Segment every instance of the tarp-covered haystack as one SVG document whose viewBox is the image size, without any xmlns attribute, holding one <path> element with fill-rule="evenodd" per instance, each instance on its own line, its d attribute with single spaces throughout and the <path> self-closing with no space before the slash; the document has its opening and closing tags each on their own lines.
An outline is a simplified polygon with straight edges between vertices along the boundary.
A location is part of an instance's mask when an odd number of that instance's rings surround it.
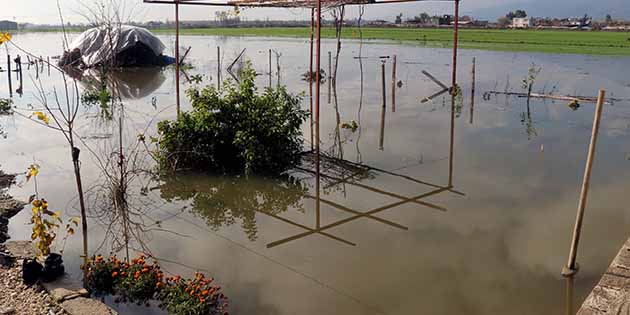
<svg viewBox="0 0 630 315">
<path fill-rule="evenodd" d="M 122 25 L 121 26 L 109 27 L 104 26 L 90 29 L 84 32 L 73 41 L 59 62 L 59 66 L 64 67 L 68 66 L 82 68 L 89 68 L 101 65 L 110 65 L 116 67 L 129 67 L 162 66 L 173 62 L 172 58 L 167 57 L 162 54 L 166 46 L 156 36 L 146 29 L 134 26 Z"/>
</svg>

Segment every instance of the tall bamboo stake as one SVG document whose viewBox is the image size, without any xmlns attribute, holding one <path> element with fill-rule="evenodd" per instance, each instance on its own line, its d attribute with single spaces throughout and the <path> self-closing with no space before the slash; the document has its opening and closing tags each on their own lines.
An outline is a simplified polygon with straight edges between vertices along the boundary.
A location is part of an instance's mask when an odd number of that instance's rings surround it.
<svg viewBox="0 0 630 315">
<path fill-rule="evenodd" d="M 392 112 L 396 112 L 396 89 L 397 73 L 396 75 L 397 67 L 397 56 L 393 55 L 392 76 L 392 84 L 391 88 L 392 102 Z"/>
<path fill-rule="evenodd" d="M 179 27 L 179 0 L 175 0 L 175 12 L 176 34 L 175 51 L 176 69 L 176 73 L 175 77 L 176 83 L 176 101 L 177 115 L 179 118 L 180 112 L 180 77 L 179 79 L 180 71 L 179 45 L 179 34 L 180 36 Z"/>
<path fill-rule="evenodd" d="M 454 38 L 453 49 L 452 81 L 451 90 L 452 97 L 451 108 L 451 120 L 450 141 L 449 166 L 449 177 L 448 184 L 451 188 L 453 184 L 454 152 L 454 148 L 455 120 L 455 97 L 457 82 L 457 65 L 458 43 L 459 15 L 459 0 L 455 0 L 454 25 L 454 30 L 453 34 Z"/>
<path fill-rule="evenodd" d="M 314 147 L 313 121 L 313 80 L 314 82 L 313 73 L 313 48 L 314 26 L 314 21 L 315 9 L 311 9 L 311 17 L 310 48 L 309 53 L 310 59 L 309 57 L 310 62 L 309 71 L 309 87 L 310 113 L 309 117 L 310 121 L 310 133 L 311 151 Z M 319 82 L 316 83 L 319 84 Z"/>
<path fill-rule="evenodd" d="M 320 194 L 320 86 L 321 74 L 319 69 L 321 69 L 321 17 L 322 11 L 321 0 L 317 0 L 317 20 L 316 43 L 316 85 L 315 113 L 316 125 L 316 200 L 316 228 L 320 228 L 321 224 L 320 215 L 320 203 L 321 199 Z"/>
<path fill-rule="evenodd" d="M 576 262 L 577 253 L 586 205 L 589 189 L 592 167 L 594 160 L 597 141 L 605 97 L 605 91 L 600 89 L 598 96 L 591 137 L 587 158 L 583 180 L 579 201 L 571 246 L 567 265 L 562 268 L 562 275 L 566 277 L 571 277 L 578 272 L 579 267 Z"/>
</svg>

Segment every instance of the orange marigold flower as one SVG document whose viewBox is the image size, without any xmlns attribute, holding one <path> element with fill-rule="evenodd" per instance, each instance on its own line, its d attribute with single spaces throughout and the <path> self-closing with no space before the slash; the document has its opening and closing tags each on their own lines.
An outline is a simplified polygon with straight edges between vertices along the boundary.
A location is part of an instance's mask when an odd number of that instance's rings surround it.
<svg viewBox="0 0 630 315">
<path fill-rule="evenodd" d="M 208 290 L 203 290 L 201 294 L 201 295 L 206 296 L 210 293 L 209 292 Z"/>
<path fill-rule="evenodd" d="M 201 298 L 199 299 L 200 303 L 201 304 L 205 303 L 206 300 L 203 298 Z"/>
<path fill-rule="evenodd" d="M 191 290 L 190 293 L 191 296 L 193 296 L 195 292 L 195 290 Z"/>
<path fill-rule="evenodd" d="M 149 268 L 143 268 L 142 271 L 142 273 L 146 273 L 149 272 Z"/>
<path fill-rule="evenodd" d="M 115 271 L 112 273 L 112 277 L 114 277 L 118 276 L 118 272 Z"/>
<path fill-rule="evenodd" d="M 126 272 L 121 272 L 121 276 L 124 276 L 122 277 L 126 276 Z"/>
</svg>

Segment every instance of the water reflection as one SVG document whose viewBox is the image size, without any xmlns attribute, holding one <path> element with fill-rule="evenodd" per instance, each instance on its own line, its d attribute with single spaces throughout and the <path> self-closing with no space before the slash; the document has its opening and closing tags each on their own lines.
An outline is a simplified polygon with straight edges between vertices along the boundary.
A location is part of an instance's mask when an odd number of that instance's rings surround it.
<svg viewBox="0 0 630 315">
<path fill-rule="evenodd" d="M 79 79 L 83 86 L 87 90 L 98 90 L 105 86 L 112 90 L 116 90 L 119 97 L 125 100 L 133 100 L 145 98 L 149 96 L 160 88 L 166 80 L 163 69 L 159 67 L 145 67 L 141 68 L 132 68 L 118 69 L 111 71 L 104 75 L 97 70 L 92 69 L 79 73 L 75 73 L 72 75 Z"/>
<path fill-rule="evenodd" d="M 307 193 L 307 189 L 297 178 L 287 175 L 275 178 L 241 177 L 209 177 L 204 174 L 179 174 L 175 176 L 167 176 L 163 178 L 164 182 L 159 187 L 161 198 L 170 201 L 178 200 L 191 202 L 191 212 L 205 219 L 207 225 L 215 230 L 239 223 L 251 242 L 258 238 L 258 229 L 255 215 L 259 213 L 276 216 L 290 209 L 304 212 L 302 199 Z"/>
</svg>

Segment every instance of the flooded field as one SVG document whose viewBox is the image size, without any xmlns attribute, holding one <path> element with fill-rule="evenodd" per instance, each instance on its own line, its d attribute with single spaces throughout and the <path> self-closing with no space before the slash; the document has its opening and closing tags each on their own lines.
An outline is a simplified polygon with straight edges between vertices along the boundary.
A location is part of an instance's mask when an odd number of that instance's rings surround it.
<svg viewBox="0 0 630 315">
<path fill-rule="evenodd" d="M 422 71 L 450 84 L 451 50 L 378 42 L 345 41 L 340 56 L 336 89 L 327 81 L 322 84 L 321 145 L 327 156 L 322 160 L 321 199 L 317 202 L 311 155 L 305 153 L 303 165 L 282 178 L 216 176 L 192 172 L 158 180 L 139 172 L 128 195 L 132 214 L 126 219 L 107 211 L 103 169 L 111 167 L 121 139 L 127 152 L 135 149 L 138 135 L 155 136 L 155 122 L 175 118 L 174 68 L 158 71 L 132 70 L 115 74 L 124 99 L 124 108 L 81 107 L 77 127 L 82 153 L 82 169 L 89 207 L 90 253 L 146 251 L 158 258 L 168 273 L 190 275 L 199 270 L 215 277 L 231 300 L 231 314 L 574 314 L 628 236 L 630 168 L 630 57 L 615 57 L 494 52 L 471 50 L 460 51 L 458 79 L 462 92 L 456 100 L 453 172 L 449 174 L 451 99 L 446 93 L 426 102 L 421 101 L 440 90 Z M 259 89 L 280 83 L 296 94 L 304 92 L 303 108 L 309 108 L 308 85 L 301 77 L 308 69 L 308 42 L 298 39 L 183 37 L 180 45 L 191 48 L 189 58 L 193 67 L 182 77 L 182 90 L 193 85 L 195 76 L 203 75 L 203 84 L 217 84 L 217 45 L 224 54 L 222 78 L 230 77 L 225 70 L 242 50 L 257 71 Z M 67 143 L 62 135 L 18 115 L 0 117 L 0 165 L 5 172 L 23 172 L 34 161 L 42 166 L 37 187 L 53 208 L 68 216 L 77 214 L 76 188 Z M 599 87 L 619 100 L 605 107 L 578 261 L 582 269 L 572 283 L 560 277 L 561 266 L 566 263 L 595 105 L 584 103 L 575 111 L 564 101 L 522 98 L 484 93 L 490 91 L 523 92 L 522 82 L 532 64 L 542 68 L 533 91 L 566 95 L 596 96 Z M 35 77 L 40 76 L 45 94 L 64 86 L 59 73 L 26 69 L 22 96 L 12 98 L 20 113 L 27 116 L 39 108 Z M 38 55 L 52 56 L 61 54 L 61 34 L 16 34 L 13 42 Z M 381 57 L 397 55 L 396 112 L 391 111 L 391 58 L 385 59 L 387 95 L 386 112 L 382 112 Z M 67 242 L 65 255 L 67 271 L 80 278 L 81 237 L 75 236 Z M 16 239 L 28 239 L 30 212 L 25 210 L 11 221 L 9 233 Z M 158 309 L 110 304 L 124 314 L 159 314 Z M 323 41 L 323 69 L 328 72 L 328 51 L 334 51 L 335 41 Z M 32 193 L 32 185 L 12 188 L 12 195 L 25 199 Z M 472 58 L 476 58 L 476 94 L 471 96 Z M 305 151 L 311 150 L 310 127 L 304 124 Z M 140 157 L 135 164 L 139 169 L 153 167 L 150 159 Z M 2 73 L 0 97 L 7 97 L 6 73 Z M 174 38 L 162 35 L 162 41 L 172 50 Z M 269 49 L 273 49 L 271 79 L 268 75 Z M 121 229 L 131 228 L 127 245 Z M 191 108 L 182 92 L 182 110 Z M 11 55 L 20 53 L 8 45 Z M 339 127 L 345 123 L 357 129 Z M 450 174 L 454 188 L 448 188 Z"/>
</svg>

